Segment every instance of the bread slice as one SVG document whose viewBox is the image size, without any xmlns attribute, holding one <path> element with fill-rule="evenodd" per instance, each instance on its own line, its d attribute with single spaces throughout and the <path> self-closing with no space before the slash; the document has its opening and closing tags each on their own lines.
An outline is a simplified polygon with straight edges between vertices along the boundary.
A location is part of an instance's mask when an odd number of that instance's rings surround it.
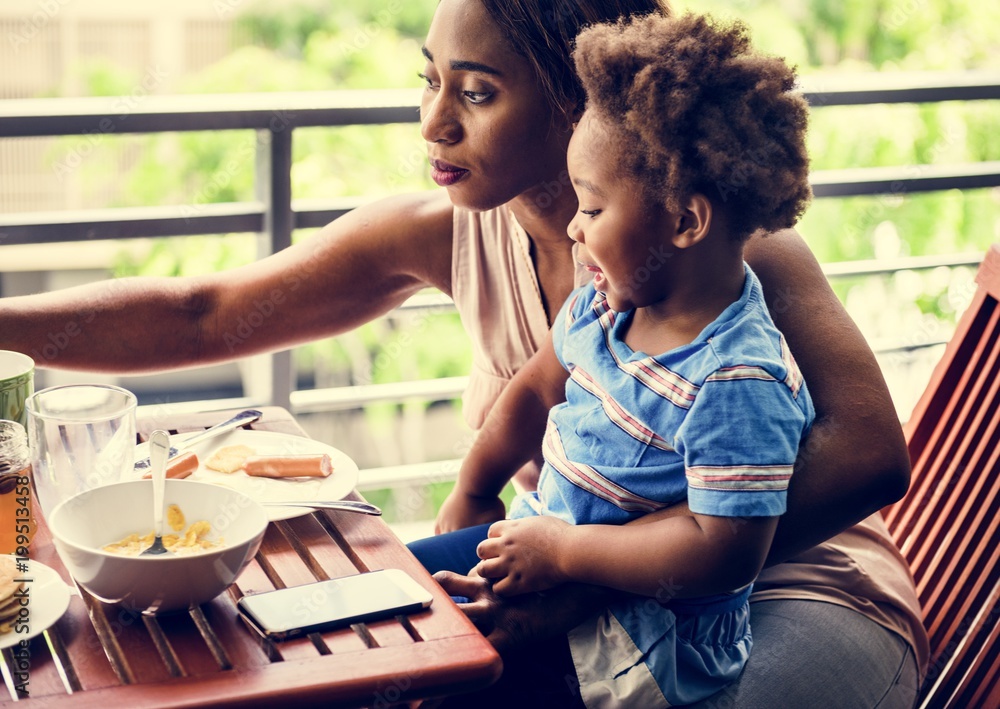
<svg viewBox="0 0 1000 709">
<path fill-rule="evenodd" d="M 217 450 L 205 464 L 207 468 L 220 472 L 230 474 L 234 473 L 242 468 L 247 458 L 255 454 L 255 449 L 245 445 L 235 445 L 223 447 Z"/>
</svg>

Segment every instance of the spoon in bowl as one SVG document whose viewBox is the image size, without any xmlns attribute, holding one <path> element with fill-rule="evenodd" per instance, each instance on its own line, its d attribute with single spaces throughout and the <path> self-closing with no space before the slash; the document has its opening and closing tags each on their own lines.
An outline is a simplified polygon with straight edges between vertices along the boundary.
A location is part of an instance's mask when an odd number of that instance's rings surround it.
<svg viewBox="0 0 1000 709">
<path fill-rule="evenodd" d="M 169 434 L 162 430 L 155 430 L 149 439 L 153 489 L 154 523 L 154 541 L 150 547 L 141 552 L 140 556 L 152 555 L 174 554 L 163 546 L 162 536 L 166 471 L 166 466 L 169 453 Z"/>
</svg>

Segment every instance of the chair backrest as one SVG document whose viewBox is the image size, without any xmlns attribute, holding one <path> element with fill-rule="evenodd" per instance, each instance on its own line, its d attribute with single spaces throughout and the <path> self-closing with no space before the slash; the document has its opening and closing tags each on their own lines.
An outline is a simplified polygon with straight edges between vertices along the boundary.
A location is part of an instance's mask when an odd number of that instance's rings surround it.
<svg viewBox="0 0 1000 709">
<path fill-rule="evenodd" d="M 891 532 L 913 572 L 930 640 L 931 658 L 927 679 L 921 691 L 920 707 L 1000 707 L 1000 449 L 1000 245 L 990 247 L 976 277 L 978 289 L 905 428 L 912 468 L 911 486 L 905 498 L 882 511 Z"/>
</svg>

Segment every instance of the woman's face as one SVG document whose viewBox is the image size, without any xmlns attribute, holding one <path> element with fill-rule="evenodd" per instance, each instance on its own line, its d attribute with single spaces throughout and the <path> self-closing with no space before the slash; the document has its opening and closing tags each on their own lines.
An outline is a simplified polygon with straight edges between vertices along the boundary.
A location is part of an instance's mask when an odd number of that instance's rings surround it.
<svg viewBox="0 0 1000 709">
<path fill-rule="evenodd" d="M 437 8 L 423 50 L 427 60 L 422 75 L 427 84 L 421 103 L 421 133 L 427 142 L 433 180 L 448 189 L 453 204 L 477 210 L 491 209 L 565 173 L 566 140 L 552 123 L 552 111 L 537 86 L 536 76 L 527 60 L 513 52 L 479 0 L 442 0 Z"/>
</svg>

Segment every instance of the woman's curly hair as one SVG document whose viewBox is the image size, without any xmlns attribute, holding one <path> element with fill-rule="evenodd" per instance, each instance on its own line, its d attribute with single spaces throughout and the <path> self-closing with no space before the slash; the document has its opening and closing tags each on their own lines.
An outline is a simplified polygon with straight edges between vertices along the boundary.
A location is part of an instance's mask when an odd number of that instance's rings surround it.
<svg viewBox="0 0 1000 709">
<path fill-rule="evenodd" d="M 655 15 L 590 26 L 579 34 L 573 56 L 576 68 L 587 94 L 587 108 L 619 135 L 625 164 L 670 210 L 677 210 L 692 195 L 700 192 L 728 214 L 734 238 L 742 240 L 758 229 L 772 231 L 792 226 L 804 211 L 811 197 L 805 139 L 809 106 L 795 88 L 796 72 L 780 59 L 753 52 L 747 27 L 743 23 L 721 24 L 691 13 L 672 18 Z"/>
</svg>

